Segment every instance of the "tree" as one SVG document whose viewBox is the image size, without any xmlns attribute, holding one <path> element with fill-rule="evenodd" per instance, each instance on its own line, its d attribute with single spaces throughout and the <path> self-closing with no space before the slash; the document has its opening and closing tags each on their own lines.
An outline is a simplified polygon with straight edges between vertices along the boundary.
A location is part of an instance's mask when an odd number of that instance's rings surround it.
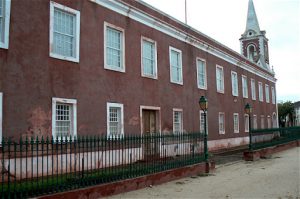
<svg viewBox="0 0 300 199">
<path fill-rule="evenodd" d="M 293 124 L 294 105 L 291 101 L 287 101 L 287 102 L 278 103 L 278 114 L 279 122 L 280 126 L 285 127 L 285 123 L 287 122 L 286 119 L 288 115 L 289 122 L 291 122 Z"/>
</svg>

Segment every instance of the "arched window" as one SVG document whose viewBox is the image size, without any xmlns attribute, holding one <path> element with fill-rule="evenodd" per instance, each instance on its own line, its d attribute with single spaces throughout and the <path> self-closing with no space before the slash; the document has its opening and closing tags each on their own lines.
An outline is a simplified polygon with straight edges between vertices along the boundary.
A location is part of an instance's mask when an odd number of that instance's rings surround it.
<svg viewBox="0 0 300 199">
<path fill-rule="evenodd" d="M 247 54 L 249 59 L 253 61 L 256 59 L 257 53 L 256 48 L 253 44 L 249 44 L 251 45 L 248 45 L 247 50 Z"/>
</svg>

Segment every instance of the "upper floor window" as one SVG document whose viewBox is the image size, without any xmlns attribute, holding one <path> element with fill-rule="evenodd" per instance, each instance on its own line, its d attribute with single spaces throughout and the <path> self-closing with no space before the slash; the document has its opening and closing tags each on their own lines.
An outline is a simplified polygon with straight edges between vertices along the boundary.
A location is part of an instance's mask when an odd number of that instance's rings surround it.
<svg viewBox="0 0 300 199">
<path fill-rule="evenodd" d="M 9 33 L 10 15 L 10 10 L 11 0 L 0 0 L 0 48 L 3 48 L 8 49 L 9 41 Z"/>
<path fill-rule="evenodd" d="M 157 57 L 156 42 L 147 38 L 142 37 L 142 76 L 157 79 Z"/>
<path fill-rule="evenodd" d="M 179 134 L 183 132 L 183 124 L 182 109 L 173 109 L 173 133 L 175 134 Z"/>
<path fill-rule="evenodd" d="M 266 84 L 265 86 L 265 90 L 266 102 L 269 103 L 270 102 L 269 93 L 269 85 Z"/>
<path fill-rule="evenodd" d="M 233 124 L 234 128 L 234 133 L 239 133 L 239 114 L 238 113 L 234 113 L 233 116 L 233 120 L 234 126 Z"/>
<path fill-rule="evenodd" d="M 80 12 L 57 3 L 51 1 L 50 4 L 50 56 L 56 58 L 75 62 L 79 62 L 79 54 L 80 22 Z"/>
<path fill-rule="evenodd" d="M 259 101 L 263 102 L 263 87 L 261 82 L 258 83 L 259 88 L 258 86 L 259 92 Z"/>
<path fill-rule="evenodd" d="M 67 139 L 73 137 L 77 135 L 77 101 L 78 100 L 74 99 L 53 98 L 52 99 L 52 134 L 54 138 L 63 139 Z"/>
<path fill-rule="evenodd" d="M 237 73 L 232 71 L 231 74 L 232 88 L 232 95 L 234 96 L 238 96 L 238 78 Z"/>
<path fill-rule="evenodd" d="M 248 90 L 247 77 L 243 75 L 242 78 L 242 86 L 243 96 L 244 98 L 248 98 Z"/>
<path fill-rule="evenodd" d="M 251 79 L 251 92 L 252 100 L 256 100 L 256 89 L 255 80 L 253 79 Z"/>
<path fill-rule="evenodd" d="M 272 97 L 272 104 L 275 104 L 276 103 L 276 99 L 275 88 L 273 87 L 271 87 Z"/>
<path fill-rule="evenodd" d="M 197 76 L 198 88 L 203 89 L 207 89 L 207 81 L 206 66 L 206 62 L 203 60 L 199 58 L 198 57 L 196 61 L 197 67 Z"/>
<path fill-rule="evenodd" d="M 224 93 L 224 71 L 222 66 L 218 66 L 217 64 L 216 69 L 216 80 L 217 88 L 217 92 Z"/>
<path fill-rule="evenodd" d="M 219 134 L 225 134 L 225 113 L 221 113 L 220 111 L 219 116 L 219 120 L 218 118 L 219 124 Z"/>
<path fill-rule="evenodd" d="M 107 103 L 107 136 L 110 138 L 122 138 L 120 137 L 124 136 L 124 124 L 123 120 L 124 116 L 123 109 L 123 104 L 115 103 Z"/>
<path fill-rule="evenodd" d="M 171 81 L 172 83 L 183 84 L 182 69 L 182 52 L 179 50 L 172 47 L 169 48 L 170 58 L 170 71 Z"/>
<path fill-rule="evenodd" d="M 125 58 L 124 31 L 123 29 L 105 22 L 104 25 L 104 45 L 105 43 L 104 52 L 104 68 L 112 70 L 121 72 L 125 72 Z"/>
</svg>

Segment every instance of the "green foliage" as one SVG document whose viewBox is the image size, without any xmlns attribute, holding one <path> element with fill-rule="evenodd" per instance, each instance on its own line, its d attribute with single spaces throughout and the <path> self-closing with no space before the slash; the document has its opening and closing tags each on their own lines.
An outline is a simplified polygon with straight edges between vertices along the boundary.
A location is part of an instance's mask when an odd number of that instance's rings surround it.
<svg viewBox="0 0 300 199">
<path fill-rule="evenodd" d="M 286 116 L 290 116 L 288 117 L 292 119 L 294 118 L 292 117 L 294 112 L 294 105 L 291 101 L 288 101 L 284 102 L 278 103 L 278 110 L 279 122 L 281 122 L 284 118 L 285 120 Z"/>
</svg>

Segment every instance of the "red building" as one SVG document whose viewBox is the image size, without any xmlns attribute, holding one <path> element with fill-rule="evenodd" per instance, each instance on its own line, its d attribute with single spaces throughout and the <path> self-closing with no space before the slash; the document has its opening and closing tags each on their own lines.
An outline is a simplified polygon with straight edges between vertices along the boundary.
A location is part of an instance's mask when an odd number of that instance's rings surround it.
<svg viewBox="0 0 300 199">
<path fill-rule="evenodd" d="M 198 105 L 199 98 L 203 95 L 207 97 L 209 103 L 208 116 L 208 137 L 210 150 L 240 145 L 248 143 L 249 118 L 244 111 L 245 104 L 250 103 L 253 108 L 253 128 L 263 128 L 277 126 L 277 115 L 275 93 L 276 81 L 273 71 L 269 68 L 268 40 L 259 27 L 252 0 L 249 3 L 247 27 L 240 40 L 242 53 L 239 54 L 209 37 L 141 1 L 121 0 L 110 1 L 104 0 L 41 0 L 32 2 L 27 0 L 0 0 L 0 106 L 0 137 L 41 136 L 68 136 L 107 134 L 109 136 L 121 136 L 125 134 L 171 133 L 203 131 L 203 118 Z"/>
</svg>

